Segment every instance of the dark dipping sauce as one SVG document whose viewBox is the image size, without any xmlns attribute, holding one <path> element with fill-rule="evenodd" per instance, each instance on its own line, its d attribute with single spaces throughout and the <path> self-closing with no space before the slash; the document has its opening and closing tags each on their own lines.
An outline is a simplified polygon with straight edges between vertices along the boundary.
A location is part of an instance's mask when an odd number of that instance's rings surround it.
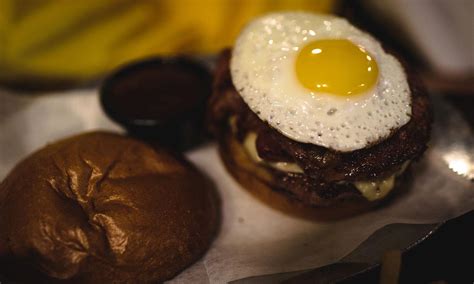
<svg viewBox="0 0 474 284">
<path fill-rule="evenodd" d="M 101 91 L 101 103 L 104 110 L 111 119 L 125 127 L 131 135 L 153 142 L 155 142 L 181 150 L 188 149 L 202 141 L 204 136 L 203 118 L 207 99 L 210 95 L 212 78 L 208 70 L 200 64 L 186 57 L 179 57 L 167 59 L 157 58 L 149 59 L 125 66 L 104 81 Z"/>
</svg>

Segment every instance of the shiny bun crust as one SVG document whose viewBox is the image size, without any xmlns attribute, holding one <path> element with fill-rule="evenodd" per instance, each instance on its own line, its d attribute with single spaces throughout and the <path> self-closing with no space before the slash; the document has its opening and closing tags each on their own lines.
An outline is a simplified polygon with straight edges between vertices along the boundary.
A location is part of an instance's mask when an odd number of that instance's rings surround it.
<svg viewBox="0 0 474 284">
<path fill-rule="evenodd" d="M 130 138 L 103 132 L 95 132 L 72 137 L 47 146 L 20 162 L 0 185 L 0 273 L 9 279 L 49 283 L 66 281 L 74 283 L 156 283 L 169 279 L 197 260 L 209 246 L 218 225 L 218 205 L 216 195 L 209 182 L 192 166 L 161 149 L 157 149 Z"/>
</svg>

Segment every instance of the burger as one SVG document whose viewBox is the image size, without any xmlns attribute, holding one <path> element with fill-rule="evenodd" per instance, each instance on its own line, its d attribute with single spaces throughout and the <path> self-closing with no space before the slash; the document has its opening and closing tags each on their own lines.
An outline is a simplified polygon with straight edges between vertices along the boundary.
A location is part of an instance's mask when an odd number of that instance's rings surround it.
<svg viewBox="0 0 474 284">
<path fill-rule="evenodd" d="M 429 102 L 426 92 L 414 73 L 402 65 L 396 57 L 386 51 L 376 39 L 339 17 L 301 12 L 286 12 L 266 15 L 249 23 L 240 34 L 233 49 L 223 51 L 217 65 L 212 96 L 209 101 L 207 122 L 210 131 L 218 141 L 220 155 L 227 169 L 242 186 L 273 207 L 303 217 L 335 218 L 349 216 L 372 208 L 399 191 L 410 166 L 425 151 L 430 134 L 431 114 Z"/>
</svg>

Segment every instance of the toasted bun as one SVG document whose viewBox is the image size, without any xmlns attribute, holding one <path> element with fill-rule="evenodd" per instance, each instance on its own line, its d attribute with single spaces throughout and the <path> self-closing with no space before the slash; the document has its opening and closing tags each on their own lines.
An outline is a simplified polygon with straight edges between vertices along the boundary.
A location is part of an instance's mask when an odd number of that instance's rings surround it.
<svg viewBox="0 0 474 284">
<path fill-rule="evenodd" d="M 163 150 L 123 136 L 101 132 L 95 132 L 72 137 L 47 146 L 20 162 L 0 185 L 0 274 L 18 282 L 52 283 L 66 281 L 74 283 L 155 283 L 169 279 L 198 259 L 209 246 L 218 225 L 218 205 L 215 193 L 209 182 L 192 166 Z"/>
<path fill-rule="evenodd" d="M 294 198 L 289 191 L 277 187 L 274 183 L 272 173 L 263 166 L 252 161 L 243 147 L 231 133 L 228 133 L 219 140 L 219 151 L 221 158 L 227 169 L 238 182 L 255 197 L 269 206 L 286 214 L 301 218 L 312 220 L 323 221 L 335 220 L 350 217 L 367 211 L 376 207 L 387 199 L 371 202 L 360 196 L 360 198 L 343 199 L 332 205 L 323 207 L 310 206 Z M 391 192 L 399 190 L 400 186 L 400 179 L 397 179 L 396 187 Z"/>
</svg>

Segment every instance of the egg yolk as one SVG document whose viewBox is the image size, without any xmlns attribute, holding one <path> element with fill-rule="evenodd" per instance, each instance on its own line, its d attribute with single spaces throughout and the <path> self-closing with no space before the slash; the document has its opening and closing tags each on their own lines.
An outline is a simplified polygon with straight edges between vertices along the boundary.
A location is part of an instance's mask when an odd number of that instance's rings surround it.
<svg viewBox="0 0 474 284">
<path fill-rule="evenodd" d="M 299 81 L 307 88 L 313 91 L 329 93 L 342 96 L 348 96 L 360 94 L 370 89 L 376 84 L 378 76 L 378 66 L 374 59 L 367 51 L 348 40 L 342 39 L 328 39 L 326 40 L 319 40 L 311 42 L 299 51 L 296 61 L 296 74 Z"/>
</svg>

